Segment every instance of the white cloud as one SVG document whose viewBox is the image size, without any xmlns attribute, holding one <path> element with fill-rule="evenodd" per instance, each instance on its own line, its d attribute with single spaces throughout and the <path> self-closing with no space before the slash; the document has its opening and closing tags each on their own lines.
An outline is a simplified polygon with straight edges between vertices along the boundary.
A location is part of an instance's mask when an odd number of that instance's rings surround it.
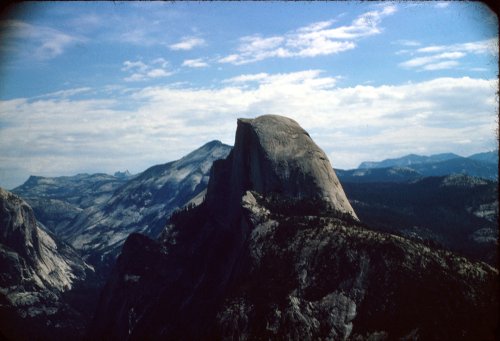
<svg viewBox="0 0 500 341">
<path fill-rule="evenodd" d="M 204 39 L 195 37 L 184 37 L 180 42 L 173 44 L 169 45 L 170 50 L 190 50 L 196 47 L 202 46 L 206 44 Z"/>
<path fill-rule="evenodd" d="M 350 25 L 344 26 L 333 27 L 334 20 L 317 22 L 282 35 L 278 35 L 267 37 L 262 37 L 258 35 L 248 36 L 240 38 L 240 44 L 236 52 L 228 55 L 219 59 L 218 62 L 238 65 L 250 63 L 270 58 L 311 57 L 335 54 L 356 48 L 356 40 L 366 37 L 382 33 L 380 25 L 383 17 L 393 14 L 396 10 L 396 7 L 392 5 L 387 5 L 378 10 L 367 12 L 356 18 Z"/>
<path fill-rule="evenodd" d="M 429 64 L 423 66 L 424 70 L 436 70 L 449 69 L 457 67 L 460 64 L 456 61 L 450 60 L 441 62 Z"/>
<path fill-rule="evenodd" d="M 13 48 L 25 52 L 25 56 L 32 57 L 42 60 L 52 59 L 62 54 L 69 47 L 76 43 L 86 41 L 86 38 L 71 35 L 49 27 L 33 25 L 22 21 L 14 20 L 7 20 L 0 23 L 0 31 L 2 31 L 2 43 L 5 45 L 17 46 L 22 43 L 23 49 Z"/>
<path fill-rule="evenodd" d="M 148 78 L 154 78 L 165 77 L 171 75 L 172 73 L 160 68 L 156 68 L 158 69 L 153 69 L 148 71 L 146 74 Z"/>
<path fill-rule="evenodd" d="M 436 8 L 447 8 L 449 6 L 449 2 L 437 2 L 435 5 Z"/>
<path fill-rule="evenodd" d="M 257 74 L 246 74 L 234 77 L 223 81 L 225 83 L 245 83 L 255 81 L 261 81 L 269 78 L 269 74 L 265 73 L 259 73 Z"/>
<path fill-rule="evenodd" d="M 166 60 L 162 58 L 158 58 L 149 63 L 149 65 L 141 61 L 125 61 L 121 70 L 130 74 L 124 78 L 125 81 L 130 82 L 144 81 L 157 78 L 161 78 L 168 77 L 174 73 L 168 69 L 169 64 Z"/>
<path fill-rule="evenodd" d="M 197 58 L 199 59 L 190 59 L 184 60 L 182 66 L 184 66 L 192 68 L 202 68 L 207 67 L 210 65 L 201 58 Z"/>
<path fill-rule="evenodd" d="M 144 63 L 141 61 L 125 61 L 123 64 L 123 66 L 122 71 L 137 70 L 143 72 L 145 72 L 148 68 L 148 66 Z"/>
<path fill-rule="evenodd" d="M 261 73 L 241 75 L 227 80 L 218 88 L 194 88 L 187 86 L 167 86 L 122 90 L 107 95 L 114 100 L 83 100 L 60 98 L 18 99 L 0 102 L 0 165 L 8 165 L 20 175 L 38 174 L 51 176 L 100 171 L 111 173 L 123 168 L 137 173 L 152 165 L 176 159 L 210 140 L 219 139 L 226 143 L 233 144 L 237 117 L 253 117 L 264 114 L 276 114 L 288 116 L 299 122 L 330 157 L 335 167 L 350 168 L 368 159 L 381 159 L 416 152 L 429 154 L 448 151 L 463 155 L 494 148 L 495 144 L 498 81 L 469 78 L 440 78 L 429 81 L 397 85 L 340 87 L 336 84 L 337 78 L 329 76 L 319 70 L 308 70 L 299 72 L 276 74 Z M 12 173 L 4 167 L 0 167 L 0 185 Z M 135 103 L 134 109 L 124 110 L 126 101 Z"/>
<path fill-rule="evenodd" d="M 489 39 L 487 40 L 457 44 L 443 45 L 434 45 L 418 48 L 413 51 L 407 50 L 403 53 L 399 51 L 395 54 L 415 54 L 418 56 L 398 64 L 400 67 L 407 68 L 414 68 L 420 70 L 429 70 L 429 71 L 453 68 L 461 66 L 457 60 L 462 59 L 471 54 L 487 54 L 494 55 L 498 53 L 498 41 L 495 39 Z"/>
<path fill-rule="evenodd" d="M 463 43 L 459 44 L 443 45 L 434 45 L 421 48 L 417 49 L 416 52 L 423 53 L 434 53 L 446 51 L 449 52 L 464 52 L 478 54 L 490 53 L 491 54 L 498 54 L 498 39 L 488 39 L 486 40 Z"/>
<path fill-rule="evenodd" d="M 428 56 L 414 58 L 400 64 L 400 66 L 408 68 L 420 67 L 435 63 L 435 62 L 443 60 L 448 60 L 446 61 L 462 58 L 466 56 L 466 54 L 462 52 L 446 52 L 444 53 L 436 54 Z"/>
<path fill-rule="evenodd" d="M 255 82 L 261 85 L 270 85 L 278 87 L 287 86 L 293 86 L 297 85 L 304 86 L 309 86 L 318 89 L 332 88 L 336 83 L 338 79 L 331 77 L 320 77 L 322 70 L 307 70 L 303 71 L 281 74 L 273 74 L 271 75 L 266 73 L 250 74 L 245 74 L 224 80 L 223 83 L 231 83 L 237 85 L 244 85 Z"/>
</svg>

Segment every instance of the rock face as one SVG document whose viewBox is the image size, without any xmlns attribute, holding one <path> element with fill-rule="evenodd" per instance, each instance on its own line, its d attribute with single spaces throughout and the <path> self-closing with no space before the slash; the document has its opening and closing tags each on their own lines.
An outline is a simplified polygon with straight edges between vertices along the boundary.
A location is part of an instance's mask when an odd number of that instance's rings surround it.
<svg viewBox="0 0 500 341">
<path fill-rule="evenodd" d="M 498 271 L 483 263 L 472 263 L 459 256 L 396 236 L 370 230 L 356 223 L 334 218 L 327 212 L 318 212 L 313 216 L 296 214 L 297 208 L 287 209 L 285 202 L 271 203 L 256 193 L 247 192 L 244 202 L 245 215 L 252 226 L 245 252 L 248 262 L 245 270 L 229 289 L 222 305 L 218 309 L 214 333 L 217 339 L 232 340 L 274 339 L 313 340 L 391 340 L 408 339 L 437 340 L 452 339 L 456 340 L 493 339 L 496 325 L 498 299 L 496 294 Z"/>
<path fill-rule="evenodd" d="M 151 167 L 123 185 L 114 192 L 109 199 L 99 205 L 95 205 L 82 212 L 71 222 L 71 227 L 66 229 L 61 235 L 77 249 L 82 251 L 84 255 L 100 258 L 104 255 L 109 254 L 115 257 L 119 252 L 128 235 L 135 232 L 139 232 L 155 238 L 164 227 L 168 216 L 176 209 L 182 207 L 198 196 L 203 196 L 208 182 L 209 174 L 213 161 L 227 156 L 232 148 L 217 141 L 212 141 L 192 152 L 179 160 Z"/>
<path fill-rule="evenodd" d="M 247 190 L 253 190 L 264 195 L 273 194 L 299 199 L 309 198 L 322 200 L 331 208 L 341 212 L 356 216 L 324 152 L 313 142 L 308 133 L 293 120 L 285 117 L 273 115 L 266 115 L 253 119 L 239 119 L 233 155 L 231 175 L 231 185 L 233 189 L 241 189 L 236 195 L 240 197 Z"/>
<path fill-rule="evenodd" d="M 68 336 L 78 329 L 82 329 L 83 325 L 77 321 L 79 314 L 61 301 L 62 293 L 67 292 L 93 272 L 92 268 L 86 264 L 70 246 L 56 240 L 54 236 L 42 228 L 37 222 L 30 206 L 17 196 L 0 188 L 0 267 L 2 271 L 0 275 L 0 329 L 3 335 L 17 339 L 31 338 L 35 336 L 45 339 L 50 334 L 56 335 L 60 334 Z M 23 324 L 31 325 L 29 329 L 22 329 Z M 51 325 L 51 321 L 57 321 L 57 325 Z"/>
<path fill-rule="evenodd" d="M 438 250 L 407 239 L 371 230 L 359 222 L 323 154 L 294 121 L 278 116 L 265 116 L 252 120 L 239 120 L 234 149 L 226 159 L 214 162 L 205 202 L 174 213 L 158 241 L 135 233 L 128 238 L 111 276 L 102 293 L 96 314 L 88 335 L 89 339 L 116 340 L 168 339 L 222 339 L 226 340 L 283 339 L 306 340 L 315 339 L 352 340 L 411 339 L 493 339 L 497 315 L 497 271 L 484 263 L 472 263 L 451 253 Z"/>
</svg>

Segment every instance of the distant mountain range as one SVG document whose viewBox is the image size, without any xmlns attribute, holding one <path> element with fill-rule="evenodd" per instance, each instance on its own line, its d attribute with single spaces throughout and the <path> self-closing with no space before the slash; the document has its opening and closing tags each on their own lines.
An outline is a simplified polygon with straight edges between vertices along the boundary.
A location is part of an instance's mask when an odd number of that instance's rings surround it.
<svg viewBox="0 0 500 341">
<path fill-rule="evenodd" d="M 336 169 L 336 173 L 342 181 L 353 182 L 403 182 L 415 180 L 430 176 L 444 176 L 452 174 L 465 174 L 471 176 L 478 177 L 498 181 L 498 151 L 492 151 L 483 153 L 475 154 L 465 158 L 452 153 L 440 154 L 428 156 L 423 156 L 412 154 L 396 159 L 389 159 L 378 162 L 363 162 L 357 169 L 349 170 L 344 170 Z"/>
<path fill-rule="evenodd" d="M 212 163 L 216 160 L 227 156 L 232 148 L 217 141 L 212 141 L 192 152 L 179 160 L 151 167 L 116 189 L 111 197 L 106 201 L 88 208 L 75 217 L 70 227 L 60 235 L 87 256 L 97 252 L 100 256 L 110 252 L 116 256 L 120 251 L 121 246 L 130 233 L 140 232 L 152 237 L 156 237 L 166 224 L 168 216 L 175 210 L 182 207 L 193 200 L 198 203 L 203 199 L 203 194 L 206 188 Z"/>
<path fill-rule="evenodd" d="M 32 176 L 22 185 L 11 191 L 24 198 L 31 198 L 31 197 L 61 200 L 82 209 L 104 202 L 109 199 L 116 189 L 129 179 L 126 177 L 119 177 L 101 173 L 95 174 L 80 174 L 73 176 L 50 177 Z"/>
<path fill-rule="evenodd" d="M 33 209 L 38 220 L 50 231 L 82 252 L 89 261 L 97 265 L 104 259 L 103 255 L 108 254 L 114 259 L 119 252 L 122 244 L 128 235 L 133 232 L 140 232 L 153 237 L 159 233 L 166 223 L 166 219 L 174 210 L 182 207 L 190 202 L 199 203 L 203 199 L 208 181 L 210 168 L 213 161 L 227 156 L 232 148 L 217 141 L 212 141 L 179 160 L 160 165 L 154 166 L 139 174 L 131 175 L 128 171 L 118 172 L 113 175 L 101 174 L 81 174 L 70 176 L 52 178 L 32 176 L 22 185 L 12 191 L 25 199 Z M 497 180 L 497 165 L 493 162 L 499 158 L 495 152 L 485 152 L 465 158 L 451 153 L 428 156 L 410 155 L 395 159 L 362 163 L 358 169 L 350 170 L 334 170 L 342 183 L 405 183 L 419 181 L 429 176 L 446 176 L 452 174 L 465 174 L 492 180 Z M 388 218 L 390 223 L 394 215 L 389 214 Z M 350 189 L 353 185 L 346 185 Z"/>
<path fill-rule="evenodd" d="M 498 233 L 498 152 L 494 151 L 471 155 L 467 158 L 451 153 L 423 156 L 412 154 L 396 159 L 389 159 L 378 162 L 363 162 L 358 169 L 348 170 L 335 170 L 352 204 L 361 220 L 373 228 L 427 241 L 462 254 L 473 259 L 481 260 L 493 265 L 497 265 Z"/>
<path fill-rule="evenodd" d="M 446 161 L 454 159 L 467 159 L 480 161 L 488 163 L 498 164 L 498 150 L 496 151 L 492 151 L 475 154 L 468 157 L 462 157 L 453 153 L 444 153 L 425 156 L 414 154 L 410 154 L 402 157 L 382 160 L 377 162 L 369 161 L 362 162 L 358 167 L 358 169 L 376 168 L 401 167 L 405 167 L 414 166 L 418 164 L 434 163 Z"/>
<path fill-rule="evenodd" d="M 110 199 L 116 189 L 125 183 L 129 179 L 126 177 L 118 177 L 100 173 L 96 174 L 80 174 L 73 176 L 50 177 L 32 176 L 22 185 L 12 190 L 12 192 L 22 197 L 33 209 L 38 220 L 44 224 L 44 226 L 57 235 L 64 233 L 74 218 L 84 210 L 103 203 Z"/>
<path fill-rule="evenodd" d="M 198 203 L 202 200 L 208 181 L 210 169 L 214 160 L 226 157 L 232 148 L 217 141 L 212 141 L 192 152 L 179 160 L 151 167 L 143 172 L 133 176 L 127 172 L 117 172 L 114 176 L 103 174 L 80 174 L 75 176 L 49 178 L 32 176 L 22 185 L 16 188 L 12 192 L 22 196 L 32 207 L 38 219 L 61 239 L 69 243 L 78 250 L 93 264 L 99 266 L 106 254 L 110 254 L 112 262 L 119 253 L 121 246 L 130 233 L 139 232 L 154 237 L 163 229 L 169 216 L 174 210 L 182 207 L 191 201 Z"/>
<path fill-rule="evenodd" d="M 124 241 L 131 233 L 142 232 L 154 238 L 164 227 L 168 218 L 173 211 L 191 203 L 198 204 L 204 199 L 211 166 L 214 160 L 226 157 L 231 148 L 218 141 L 211 141 L 179 160 L 154 166 L 139 174 L 133 176 L 128 172 L 118 172 L 114 175 L 98 174 L 82 174 L 54 178 L 31 176 L 24 184 L 13 190 L 16 194 L 0 189 L 0 338 L 23 340 L 81 339 L 86 325 L 93 314 L 100 290 L 106 280 Z M 22 200 L 18 195 L 23 196 L 27 201 Z"/>
</svg>

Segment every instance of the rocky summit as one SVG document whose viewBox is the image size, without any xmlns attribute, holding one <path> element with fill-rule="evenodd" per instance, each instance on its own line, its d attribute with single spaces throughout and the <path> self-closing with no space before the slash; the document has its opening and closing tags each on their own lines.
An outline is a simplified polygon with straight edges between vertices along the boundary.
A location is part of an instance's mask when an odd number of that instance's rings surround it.
<svg viewBox="0 0 500 341">
<path fill-rule="evenodd" d="M 73 289 L 89 276 L 93 275 L 93 269 L 87 265 L 71 246 L 59 241 L 36 221 L 32 208 L 23 200 L 17 196 L 0 188 L 0 338 L 4 337 L 17 340 L 48 339 L 60 337 L 66 338 L 81 334 L 84 327 L 81 314 L 65 302 L 62 296 Z M 26 324 L 31 327 L 25 329 Z"/>
<path fill-rule="evenodd" d="M 225 160 L 215 161 L 211 171 L 206 198 L 200 205 L 188 207 L 173 214 L 158 240 L 138 234 L 129 235 L 110 278 L 101 294 L 99 305 L 87 337 L 94 340 L 192 339 L 253 340 L 257 339 L 326 340 L 383 340 L 392 339 L 453 340 L 494 339 L 497 318 L 497 270 L 484 263 L 469 261 L 450 252 L 401 237 L 375 231 L 360 222 L 351 207 L 325 155 L 295 121 L 281 116 L 264 116 L 251 120 L 239 119 L 234 149 Z"/>
<path fill-rule="evenodd" d="M 238 190 L 237 194 L 241 199 L 241 194 L 248 190 L 252 190 L 265 195 L 274 194 L 289 198 L 304 199 L 308 198 L 321 200 L 333 209 L 357 217 L 354 212 L 326 155 L 314 142 L 306 131 L 296 122 L 290 118 L 274 115 L 267 115 L 252 119 L 239 119 L 237 128 L 231 168 L 231 187 Z"/>
</svg>

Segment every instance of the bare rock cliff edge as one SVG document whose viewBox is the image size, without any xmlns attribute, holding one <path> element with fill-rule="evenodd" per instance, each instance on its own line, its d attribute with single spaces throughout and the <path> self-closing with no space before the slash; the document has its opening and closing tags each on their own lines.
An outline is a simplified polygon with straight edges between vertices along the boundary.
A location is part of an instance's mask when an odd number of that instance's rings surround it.
<svg viewBox="0 0 500 341">
<path fill-rule="evenodd" d="M 239 204 L 244 193 L 248 190 L 254 191 L 263 195 L 276 195 L 299 200 L 308 199 L 320 200 L 331 209 L 357 218 L 326 155 L 316 144 L 305 130 L 295 121 L 286 117 L 275 115 L 266 115 L 251 119 L 238 119 L 234 149 L 227 160 L 218 161 L 213 170 L 207 196 L 208 202 L 220 200 L 220 181 L 227 184 L 229 175 L 230 192 L 230 201 Z"/>
<path fill-rule="evenodd" d="M 295 121 L 281 116 L 262 116 L 255 119 L 239 119 L 234 148 L 225 160 L 216 160 L 211 169 L 206 198 L 200 205 L 174 213 L 157 241 L 136 233 L 129 236 L 112 274 L 103 291 L 88 337 L 92 340 L 265 340 L 486 340 L 494 338 L 497 318 L 497 270 L 483 263 L 474 263 L 448 252 L 397 236 L 373 230 L 359 222 L 325 154 Z"/>
</svg>

